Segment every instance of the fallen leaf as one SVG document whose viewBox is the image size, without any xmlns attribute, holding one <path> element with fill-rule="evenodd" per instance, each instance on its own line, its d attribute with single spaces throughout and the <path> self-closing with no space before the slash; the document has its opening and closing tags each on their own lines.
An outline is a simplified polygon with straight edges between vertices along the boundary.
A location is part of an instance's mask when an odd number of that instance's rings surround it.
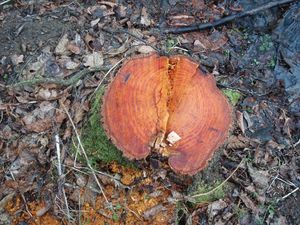
<svg viewBox="0 0 300 225">
<path fill-rule="evenodd" d="M 247 163 L 248 170 L 253 182 L 255 185 L 257 190 L 260 190 L 261 193 L 265 193 L 264 192 L 268 187 L 269 179 L 270 179 L 269 175 L 267 171 L 264 171 L 258 170 L 255 168 L 249 163 Z"/>
<path fill-rule="evenodd" d="M 24 62 L 24 55 L 17 55 L 15 54 L 11 56 L 11 60 L 13 64 L 13 65 L 17 65 Z"/>
<path fill-rule="evenodd" d="M 60 40 L 55 49 L 55 53 L 59 55 L 66 55 L 68 53 L 67 44 L 69 43 L 68 34 L 64 34 L 64 35 Z"/>
<path fill-rule="evenodd" d="M 85 64 L 84 62 L 84 66 L 92 68 L 97 68 L 102 66 L 104 62 L 103 61 L 103 57 L 102 53 L 98 52 L 94 52 L 90 54 L 85 56 L 84 58 Z"/>
<path fill-rule="evenodd" d="M 259 211 L 255 204 L 247 195 L 247 194 L 242 192 L 239 197 L 240 197 L 240 198 L 248 209 L 252 210 L 253 213 L 258 214 L 259 212 Z"/>
<path fill-rule="evenodd" d="M 44 118 L 46 119 L 39 120 L 37 121 L 26 125 L 26 129 L 30 131 L 37 132 L 37 133 L 44 132 L 48 130 L 52 127 L 52 122 L 53 122 L 51 118 Z"/>
<path fill-rule="evenodd" d="M 207 211 L 208 214 L 210 219 L 212 220 L 215 216 L 219 214 L 221 211 L 227 207 L 227 203 L 221 199 L 220 200 L 213 202 L 210 204 L 209 205 Z"/>
<path fill-rule="evenodd" d="M 100 19 L 101 18 L 96 18 L 98 19 L 93 20 L 90 22 L 91 26 L 92 27 L 93 27 L 99 23 Z"/>
<path fill-rule="evenodd" d="M 146 45 L 141 45 L 143 46 L 138 47 L 137 51 L 142 54 L 147 54 L 151 52 L 152 52 L 156 51 L 150 46 Z"/>
<path fill-rule="evenodd" d="M 65 118 L 66 120 L 66 113 L 65 115 L 64 111 L 57 109 L 56 108 L 55 115 L 55 121 L 57 124 L 61 124 L 62 123 Z"/>
<path fill-rule="evenodd" d="M 72 42 L 67 45 L 67 49 L 71 52 L 77 55 L 81 53 L 81 51 L 80 47 L 76 45 L 77 44 Z"/>
<path fill-rule="evenodd" d="M 41 88 L 37 94 L 36 97 L 40 99 L 47 100 L 49 100 L 57 97 L 58 95 L 57 91 L 56 90 L 52 90 Z"/>
<path fill-rule="evenodd" d="M 246 129 L 246 125 L 244 120 L 243 113 L 237 110 L 236 112 L 237 122 L 237 123 L 243 134 L 244 134 Z"/>
<path fill-rule="evenodd" d="M 85 113 L 85 109 L 86 109 L 80 102 L 76 102 L 73 106 L 72 108 L 73 108 L 75 113 L 74 118 L 74 123 L 76 124 L 80 122 L 80 120 L 81 122 Z"/>
<path fill-rule="evenodd" d="M 80 64 L 72 61 L 69 61 L 68 63 L 67 61 L 65 65 L 66 69 L 71 70 L 78 68 L 79 65 Z"/>
<path fill-rule="evenodd" d="M 151 21 L 147 12 L 147 10 L 144 6 L 141 11 L 141 24 L 146 26 L 150 26 L 151 25 Z"/>
<path fill-rule="evenodd" d="M 158 204 L 160 205 L 157 205 L 147 210 L 143 213 L 143 215 L 145 219 L 149 219 L 153 217 L 159 213 L 163 211 L 167 210 L 162 204 Z"/>
</svg>

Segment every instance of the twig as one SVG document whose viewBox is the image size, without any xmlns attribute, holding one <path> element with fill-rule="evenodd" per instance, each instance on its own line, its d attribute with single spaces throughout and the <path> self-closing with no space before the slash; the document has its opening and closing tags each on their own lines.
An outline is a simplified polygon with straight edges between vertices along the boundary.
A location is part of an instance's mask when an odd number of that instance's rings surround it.
<svg viewBox="0 0 300 225">
<path fill-rule="evenodd" d="M 61 159 L 61 154 L 59 142 L 60 142 L 59 137 L 56 133 L 55 138 L 55 143 L 56 147 L 57 159 L 58 163 L 57 168 L 58 168 L 58 172 L 59 178 L 62 174 Z"/>
<path fill-rule="evenodd" d="M 10 2 L 12 0 L 6 0 L 2 2 L 1 1 L 0 6 L 1 6 L 5 4 Z"/>
<path fill-rule="evenodd" d="M 293 145 L 294 149 L 296 147 L 300 144 L 300 139 L 294 144 Z"/>
<path fill-rule="evenodd" d="M 73 121 L 69 113 L 65 107 L 63 103 L 62 106 L 70 121 L 74 131 L 80 148 L 85 158 L 87 165 L 91 171 L 92 174 L 103 196 L 106 202 L 109 203 L 109 202 L 104 192 L 103 188 L 98 179 L 93 168 L 90 163 L 87 155 L 83 146 L 77 130 Z"/>
<path fill-rule="evenodd" d="M 24 203 L 26 212 L 30 215 L 31 219 L 33 216 L 30 211 L 28 207 L 28 205 L 24 195 L 21 193 L 20 194 L 22 199 Z M 13 180 L 16 181 L 16 180 L 12 172 L 9 170 L 9 171 L 11 175 Z"/>
<path fill-rule="evenodd" d="M 278 178 L 279 174 L 278 172 L 277 175 L 274 177 L 273 178 L 269 186 L 266 191 L 268 194 L 268 192 L 271 187 L 275 182 L 276 179 Z"/>
<path fill-rule="evenodd" d="M 279 177 L 276 178 L 276 179 L 288 185 L 295 187 L 297 187 L 295 184 L 290 181 L 286 181 L 282 179 Z"/>
<path fill-rule="evenodd" d="M 116 178 L 113 176 L 107 173 L 94 169 L 94 173 L 95 172 L 101 175 L 105 176 L 109 178 L 113 181 L 114 181 L 116 185 L 122 188 L 132 189 L 130 188 L 132 187 L 123 184 Z M 87 168 L 86 167 L 70 166 L 66 166 L 70 168 L 71 168 L 71 169 L 86 175 L 90 174 L 87 172 L 82 171 Z"/>
<path fill-rule="evenodd" d="M 58 182 L 59 189 L 61 189 L 64 200 L 68 221 L 71 218 L 69 208 L 67 197 L 65 192 L 64 185 L 63 186 L 64 180 L 62 178 L 62 174 L 61 157 L 60 140 L 58 134 L 56 134 L 55 137 L 55 141 L 57 157 L 58 166 L 57 164 L 59 179 L 59 184 Z"/>
<path fill-rule="evenodd" d="M 283 200 L 292 194 L 299 190 L 299 187 L 295 188 L 294 190 L 282 197 L 282 201 Z"/>
<path fill-rule="evenodd" d="M 151 47 L 158 52 L 162 52 L 159 49 L 154 46 L 150 44 L 146 41 L 129 31 L 125 29 L 118 29 L 114 30 L 107 28 L 101 28 L 102 30 L 111 34 L 120 33 L 125 33 L 131 36 L 137 40 L 145 44 L 146 45 Z"/>
<path fill-rule="evenodd" d="M 28 80 L 21 81 L 17 83 L 10 85 L 6 86 L 8 87 L 12 87 L 13 88 L 28 85 L 32 86 L 33 85 L 49 83 L 56 84 L 63 86 L 67 86 L 76 84 L 81 78 L 90 73 L 102 71 L 107 71 L 108 68 L 98 68 L 94 69 L 84 69 L 76 73 L 75 75 L 68 79 L 49 78 L 39 78 Z"/>
<path fill-rule="evenodd" d="M 253 15 L 261 11 L 285 4 L 291 3 L 296 1 L 298 0 L 282 0 L 280 1 L 273 1 L 253 9 L 249 10 L 236 14 L 228 16 L 216 21 L 207 23 L 201 23 L 183 27 L 173 28 L 167 28 L 162 32 L 167 33 L 172 33 L 176 34 L 190 32 L 196 31 L 203 30 L 219 26 L 234 20 L 240 18 L 247 16 Z"/>
<path fill-rule="evenodd" d="M 98 90 L 102 84 L 103 82 L 106 78 L 111 72 L 113 70 L 124 60 L 124 58 L 120 60 L 110 68 L 107 72 L 103 77 L 99 83 L 95 90 L 91 95 L 90 98 L 92 98 L 92 97 Z"/>
<path fill-rule="evenodd" d="M 188 200 L 191 199 L 192 199 L 203 196 L 209 195 L 214 192 L 220 188 L 234 175 L 236 171 L 240 168 L 244 161 L 244 159 L 242 159 L 240 163 L 238 165 L 228 177 L 220 184 L 216 187 L 209 191 L 204 193 L 201 193 L 190 196 L 186 196 Z"/>
<path fill-rule="evenodd" d="M 131 209 L 126 205 L 125 204 L 125 208 L 132 213 L 141 221 L 144 221 L 142 219 L 137 212 L 136 212 Z"/>
</svg>

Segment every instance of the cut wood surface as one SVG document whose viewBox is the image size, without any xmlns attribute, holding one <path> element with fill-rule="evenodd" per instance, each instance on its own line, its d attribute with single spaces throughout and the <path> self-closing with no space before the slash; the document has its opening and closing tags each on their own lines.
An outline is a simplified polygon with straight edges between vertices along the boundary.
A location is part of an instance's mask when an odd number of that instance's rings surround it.
<svg viewBox="0 0 300 225">
<path fill-rule="evenodd" d="M 173 170 L 179 173 L 192 175 L 206 167 L 209 160 L 215 151 L 224 142 L 231 123 L 231 109 L 226 99 L 216 86 L 212 75 L 204 74 L 197 63 L 184 56 L 173 56 L 169 57 L 154 55 L 140 57 L 129 60 L 123 65 L 110 85 L 104 97 L 102 111 L 106 132 L 116 146 L 130 159 L 142 159 L 149 155 L 152 150 L 160 153 L 169 156 L 169 164 Z"/>
</svg>

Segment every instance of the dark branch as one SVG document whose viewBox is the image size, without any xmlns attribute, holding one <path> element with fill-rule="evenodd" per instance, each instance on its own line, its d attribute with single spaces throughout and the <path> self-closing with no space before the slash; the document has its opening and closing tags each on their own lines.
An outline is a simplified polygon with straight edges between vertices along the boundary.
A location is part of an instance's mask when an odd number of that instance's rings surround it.
<svg viewBox="0 0 300 225">
<path fill-rule="evenodd" d="M 261 11 L 285 4 L 295 2 L 300 0 L 282 0 L 280 1 L 276 1 L 270 2 L 259 7 L 246 11 L 233 15 L 225 17 L 219 20 L 209 23 L 204 23 L 196 24 L 188 26 L 175 28 L 167 28 L 162 32 L 167 33 L 172 33 L 176 34 L 190 32 L 208 29 L 211 28 L 216 27 L 242 17 L 253 15 Z"/>
</svg>

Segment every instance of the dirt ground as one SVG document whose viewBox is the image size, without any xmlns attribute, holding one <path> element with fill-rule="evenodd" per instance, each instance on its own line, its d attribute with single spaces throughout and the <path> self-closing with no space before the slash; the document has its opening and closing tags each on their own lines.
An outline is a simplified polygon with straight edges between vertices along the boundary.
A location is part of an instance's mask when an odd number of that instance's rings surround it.
<svg viewBox="0 0 300 225">
<path fill-rule="evenodd" d="M 0 3 L 0 224 L 195 224 L 300 224 L 300 48 L 299 1 L 286 4 L 207 30 L 176 34 L 165 33 L 166 28 L 186 26 L 196 23 L 207 23 L 244 10 L 248 10 L 268 2 L 263 0 L 214 1 L 196 0 L 191 1 L 173 0 L 136 1 L 132 0 L 108 1 L 87 0 L 83 1 L 2 1 Z M 102 93 L 124 61 L 132 57 L 153 52 L 165 55 L 184 54 L 199 62 L 202 70 L 213 74 L 219 87 L 229 99 L 233 109 L 233 123 L 227 141 L 216 153 L 206 169 L 193 176 L 185 176 L 174 173 L 169 167 L 165 158 L 154 152 L 144 160 L 129 161 L 109 142 L 101 126 L 100 110 Z"/>
</svg>

